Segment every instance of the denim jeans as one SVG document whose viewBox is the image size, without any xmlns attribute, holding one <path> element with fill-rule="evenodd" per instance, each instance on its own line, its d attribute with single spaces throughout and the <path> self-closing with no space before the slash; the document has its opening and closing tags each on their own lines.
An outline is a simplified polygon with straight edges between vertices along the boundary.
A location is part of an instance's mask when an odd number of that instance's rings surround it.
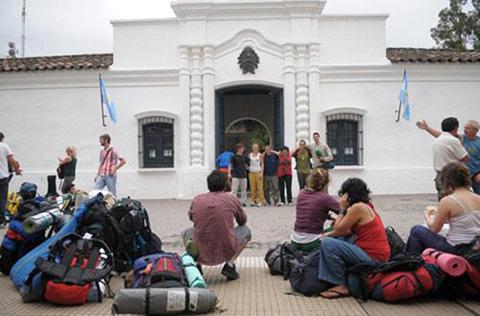
<svg viewBox="0 0 480 316">
<path fill-rule="evenodd" d="M 377 263 L 372 259 L 360 248 L 352 243 L 351 240 L 347 241 L 330 237 L 326 237 L 320 241 L 319 262 L 319 270 L 318 277 L 320 280 L 328 282 L 335 285 L 346 285 L 346 271 L 348 267 L 361 263 L 371 264 L 373 267 Z"/>
<path fill-rule="evenodd" d="M 446 238 L 432 231 L 428 228 L 420 225 L 416 225 L 411 228 L 410 234 L 406 246 L 406 252 L 412 254 L 421 254 L 425 249 L 429 248 L 433 248 L 440 251 L 451 253 L 456 253 L 455 247 L 448 242 Z"/>
<path fill-rule="evenodd" d="M 116 187 L 117 176 L 99 176 L 97 179 L 95 186 L 95 189 L 99 190 L 103 190 L 106 185 L 108 191 L 112 193 L 115 197 L 117 196 Z"/>
</svg>

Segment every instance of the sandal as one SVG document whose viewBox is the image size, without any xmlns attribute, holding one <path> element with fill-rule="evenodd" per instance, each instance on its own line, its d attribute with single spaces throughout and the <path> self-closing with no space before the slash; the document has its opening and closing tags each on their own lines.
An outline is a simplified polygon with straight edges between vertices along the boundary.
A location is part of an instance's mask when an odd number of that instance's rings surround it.
<svg viewBox="0 0 480 316">
<path fill-rule="evenodd" d="M 327 290 L 321 293 L 320 294 L 321 297 L 327 299 L 337 299 L 346 297 L 350 296 L 350 294 L 349 292 L 345 293 L 335 290 Z M 324 293 L 334 293 L 334 295 L 330 296 L 325 296 Z"/>
</svg>

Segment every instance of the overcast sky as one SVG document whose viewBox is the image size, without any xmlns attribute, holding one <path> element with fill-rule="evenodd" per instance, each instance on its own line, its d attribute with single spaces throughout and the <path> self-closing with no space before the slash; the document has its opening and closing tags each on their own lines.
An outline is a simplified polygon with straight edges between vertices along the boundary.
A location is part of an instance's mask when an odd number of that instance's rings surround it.
<svg viewBox="0 0 480 316">
<path fill-rule="evenodd" d="M 37 56 L 112 52 L 113 32 L 109 20 L 121 18 L 158 18 L 175 16 L 169 5 L 170 0 L 27 0 L 26 37 L 26 56 Z M 324 12 L 330 14 L 353 14 L 386 13 L 390 15 L 386 25 L 387 47 L 433 47 L 434 43 L 430 36 L 430 29 L 437 24 L 439 11 L 448 5 L 449 0 L 328 0 Z M 8 41 L 15 41 L 19 50 L 21 39 L 21 16 L 22 0 L 0 0 L 0 57 L 7 55 Z"/>
</svg>

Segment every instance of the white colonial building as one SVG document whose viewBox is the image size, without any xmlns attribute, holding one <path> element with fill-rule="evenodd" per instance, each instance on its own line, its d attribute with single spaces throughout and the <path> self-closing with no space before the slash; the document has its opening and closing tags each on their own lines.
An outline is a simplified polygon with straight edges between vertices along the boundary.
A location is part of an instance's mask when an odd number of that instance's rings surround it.
<svg viewBox="0 0 480 316">
<path fill-rule="evenodd" d="M 326 0 L 179 0 L 172 3 L 176 19 L 112 20 L 114 32 L 114 53 L 107 54 L 6 59 L 0 61 L 0 128 L 24 169 L 24 175 L 13 179 L 13 187 L 24 181 L 36 182 L 45 192 L 46 176 L 54 173 L 58 156 L 62 156 L 67 145 L 75 145 L 78 149 L 77 186 L 91 189 L 98 162 L 98 135 L 107 132 L 112 135 L 112 142 L 128 163 L 119 173 L 118 193 L 138 198 L 188 198 L 206 190 L 205 176 L 215 167 L 215 156 L 238 141 L 271 143 L 277 148 L 283 145 L 294 146 L 299 139 L 311 139 L 311 132 L 318 131 L 334 150 L 337 167 L 333 171 L 332 193 L 348 177 L 356 176 L 365 179 L 375 194 L 434 193 L 430 136 L 415 127 L 415 119 L 426 119 L 437 128 L 444 117 L 455 116 L 462 122 L 479 118 L 480 82 L 480 51 L 386 48 L 385 22 L 389 15 L 322 15 Z M 116 104 L 118 119 L 116 124 L 102 127 L 98 78 L 100 72 L 106 81 L 109 94 Z M 409 91 L 413 115 L 412 121 L 395 122 L 398 98 L 404 67 L 408 71 L 410 82 Z"/>
</svg>

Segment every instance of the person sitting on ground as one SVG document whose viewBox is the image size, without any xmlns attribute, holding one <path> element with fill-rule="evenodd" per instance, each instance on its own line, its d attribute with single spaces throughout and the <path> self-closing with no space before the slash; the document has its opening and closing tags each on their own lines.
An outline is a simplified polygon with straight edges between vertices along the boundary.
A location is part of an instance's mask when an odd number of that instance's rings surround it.
<svg viewBox="0 0 480 316">
<path fill-rule="evenodd" d="M 347 268 L 359 263 L 371 264 L 373 266 L 380 262 L 387 262 L 390 256 L 390 248 L 383 223 L 370 200 L 370 191 L 363 180 L 356 178 L 349 178 L 343 183 L 339 192 L 341 206 L 344 210 L 340 212 L 335 222 L 333 231 L 321 235 L 319 258 L 319 279 L 335 286 L 321 293 L 322 297 L 330 299 L 337 298 L 349 295 L 349 290 L 346 284 L 346 272 Z"/>
<path fill-rule="evenodd" d="M 189 213 L 189 217 L 193 224 L 193 228 L 186 229 L 182 234 L 183 240 L 187 251 L 194 257 L 196 257 L 197 263 L 201 265 L 217 265 L 225 262 L 221 273 L 227 277 L 227 280 L 234 280 L 239 278 L 234 262 L 244 248 L 251 239 L 251 230 L 246 226 L 247 216 L 241 206 L 237 197 L 225 191 L 227 186 L 227 177 L 220 172 L 215 170 L 207 178 L 208 188 L 210 192 L 198 195 L 193 199 Z M 238 222 L 238 226 L 234 227 L 234 221 Z"/>
<path fill-rule="evenodd" d="M 425 248 L 433 248 L 445 252 L 457 254 L 461 254 L 463 248 L 473 241 L 475 236 L 480 235 L 480 196 L 469 190 L 471 184 L 470 176 L 467 168 L 462 163 L 450 163 L 442 169 L 440 177 L 444 190 L 447 195 L 440 201 L 436 214 L 433 218 L 427 215 L 425 219 L 428 227 L 417 225 L 412 228 L 406 246 L 406 252 L 413 254 L 421 254 Z M 445 223 L 449 223 L 449 227 L 446 237 L 440 235 L 439 233 Z"/>
<path fill-rule="evenodd" d="M 329 173 L 323 169 L 316 169 L 307 179 L 306 188 L 300 191 L 297 198 L 296 211 L 296 217 L 294 231 L 291 236 L 291 244 L 297 249 L 306 252 L 310 252 L 319 247 L 319 235 L 323 230 L 325 221 L 329 212 L 332 211 L 338 214 L 340 211 L 340 203 L 323 190 L 329 184 Z"/>
</svg>

